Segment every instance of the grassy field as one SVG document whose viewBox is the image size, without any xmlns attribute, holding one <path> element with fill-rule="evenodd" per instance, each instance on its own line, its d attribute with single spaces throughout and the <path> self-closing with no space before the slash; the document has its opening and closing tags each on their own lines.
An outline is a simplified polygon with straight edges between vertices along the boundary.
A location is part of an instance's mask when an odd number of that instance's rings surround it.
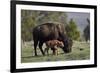
<svg viewBox="0 0 100 73">
<path fill-rule="evenodd" d="M 56 56 L 52 55 L 52 51 L 50 49 L 49 51 L 49 55 L 43 56 L 41 53 L 39 48 L 37 48 L 38 56 L 37 57 L 33 56 L 32 51 L 34 50 L 32 45 L 34 45 L 32 43 L 28 42 L 26 42 L 23 46 L 22 44 L 21 57 L 21 61 L 22 63 L 37 62 L 43 62 L 47 61 L 45 62 L 50 61 L 62 61 L 67 60 L 65 61 L 72 60 L 85 60 L 90 58 L 90 44 L 85 42 L 80 42 L 74 41 L 73 47 L 72 48 L 72 52 L 70 53 L 65 54 L 59 47 L 59 55 Z M 44 45 L 43 48 L 45 47 Z"/>
</svg>

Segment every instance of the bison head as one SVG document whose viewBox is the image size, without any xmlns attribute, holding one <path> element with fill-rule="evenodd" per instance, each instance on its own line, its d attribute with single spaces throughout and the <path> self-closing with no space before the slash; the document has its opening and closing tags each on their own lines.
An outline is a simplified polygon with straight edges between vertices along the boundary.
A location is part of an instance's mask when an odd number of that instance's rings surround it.
<svg viewBox="0 0 100 73">
<path fill-rule="evenodd" d="M 64 52 L 64 53 L 68 53 L 71 52 L 72 46 L 72 40 L 70 38 L 66 38 L 63 40 L 64 46 L 63 48 L 62 48 Z"/>
</svg>

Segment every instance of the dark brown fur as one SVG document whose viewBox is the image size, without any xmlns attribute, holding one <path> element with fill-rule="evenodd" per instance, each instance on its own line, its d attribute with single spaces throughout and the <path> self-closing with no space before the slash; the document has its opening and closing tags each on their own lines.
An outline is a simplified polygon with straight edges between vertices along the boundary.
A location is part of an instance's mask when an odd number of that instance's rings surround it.
<svg viewBox="0 0 100 73">
<path fill-rule="evenodd" d="M 34 46 L 35 52 L 35 56 L 37 56 L 37 49 L 36 51 L 37 45 L 39 45 L 39 49 L 40 49 L 43 55 L 45 55 L 44 51 L 42 50 L 42 46 L 44 42 L 51 40 L 58 40 L 63 42 L 64 43 L 64 47 L 62 49 L 65 53 L 69 52 L 68 49 L 69 51 L 68 44 L 69 44 L 68 39 L 65 34 L 65 30 L 63 26 L 63 24 L 49 23 L 44 23 L 46 24 L 42 24 L 37 26 L 33 29 L 33 34 Z"/>
</svg>

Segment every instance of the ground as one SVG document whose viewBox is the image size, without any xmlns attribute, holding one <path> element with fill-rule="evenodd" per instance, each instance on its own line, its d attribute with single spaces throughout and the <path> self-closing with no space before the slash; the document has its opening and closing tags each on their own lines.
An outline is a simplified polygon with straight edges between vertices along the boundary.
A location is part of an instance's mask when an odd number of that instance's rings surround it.
<svg viewBox="0 0 100 73">
<path fill-rule="evenodd" d="M 34 47 L 32 42 L 25 42 L 23 46 L 22 44 L 21 57 L 21 61 L 22 63 L 37 62 L 43 62 L 47 61 L 45 62 L 50 61 L 62 61 L 77 60 L 86 60 L 90 58 L 90 43 L 88 42 L 84 42 L 74 41 L 74 43 L 72 47 L 72 52 L 70 53 L 65 54 L 62 50 L 63 49 L 59 48 L 59 55 L 55 56 L 56 55 L 52 55 L 52 51 L 50 49 L 49 51 L 49 55 L 43 56 L 41 53 L 39 48 L 37 48 L 38 56 L 37 57 L 33 56 L 33 53 L 32 52 L 34 51 Z M 44 44 L 43 49 L 45 46 Z"/>
</svg>

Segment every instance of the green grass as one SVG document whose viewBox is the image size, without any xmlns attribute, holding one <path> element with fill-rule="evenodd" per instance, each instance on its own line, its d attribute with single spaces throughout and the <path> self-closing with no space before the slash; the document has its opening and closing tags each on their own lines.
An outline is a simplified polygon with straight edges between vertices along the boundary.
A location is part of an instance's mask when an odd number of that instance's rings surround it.
<svg viewBox="0 0 100 73">
<path fill-rule="evenodd" d="M 37 48 L 38 56 L 34 57 L 36 56 L 33 56 L 32 52 L 34 51 L 32 44 L 28 44 L 30 43 L 26 44 L 26 46 L 23 46 L 22 50 L 21 51 L 21 55 L 22 53 L 21 57 L 21 61 L 22 63 L 37 62 L 43 62 L 47 61 L 45 62 L 50 61 L 61 61 L 76 60 L 86 60 L 90 58 L 90 44 L 85 42 L 80 42 L 74 41 L 73 47 L 72 48 L 72 52 L 70 53 L 66 53 L 68 54 L 63 53 L 63 52 L 59 47 L 59 55 L 55 56 L 56 55 L 52 55 L 52 51 L 49 50 L 49 55 L 43 56 L 40 51 L 39 48 Z"/>
</svg>

